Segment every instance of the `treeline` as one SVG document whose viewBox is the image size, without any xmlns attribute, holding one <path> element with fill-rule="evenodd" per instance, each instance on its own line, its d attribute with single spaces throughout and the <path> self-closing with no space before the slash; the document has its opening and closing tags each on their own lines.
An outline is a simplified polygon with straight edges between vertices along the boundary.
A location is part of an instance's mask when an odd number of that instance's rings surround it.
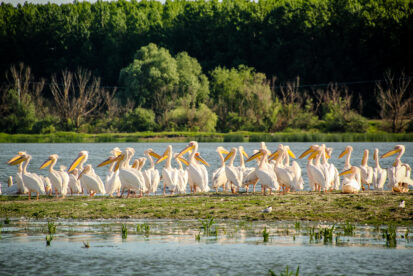
<svg viewBox="0 0 413 276">
<path fill-rule="evenodd" d="M 5 118 L 0 129 L 9 132 L 43 132 L 55 129 L 94 132 L 151 130 L 244 130 L 274 131 L 290 129 L 310 129 L 328 131 L 367 131 L 366 117 L 373 118 L 390 118 L 395 105 L 404 105 L 403 110 L 391 119 L 389 129 L 395 132 L 406 130 L 411 110 L 411 85 L 408 81 L 413 71 L 413 54 L 410 42 L 413 31 L 413 1 L 336 0 L 280 1 L 167 1 L 163 4 L 157 1 L 132 1 L 88 2 L 75 2 L 71 4 L 20 5 L 0 4 L 0 71 L 9 73 L 0 75 L 2 86 L 1 116 Z M 407 84 L 396 104 L 380 96 L 401 85 L 400 80 Z M 23 79 L 13 79 L 12 70 L 26 75 L 27 65 L 31 67 L 26 93 L 22 91 Z M 343 81 L 362 81 L 363 85 L 337 85 Z M 301 83 L 333 83 L 325 86 L 308 86 Z M 84 95 L 95 95 L 93 100 L 84 105 Z M 381 90 L 374 80 L 385 80 L 379 83 Z"/>
</svg>

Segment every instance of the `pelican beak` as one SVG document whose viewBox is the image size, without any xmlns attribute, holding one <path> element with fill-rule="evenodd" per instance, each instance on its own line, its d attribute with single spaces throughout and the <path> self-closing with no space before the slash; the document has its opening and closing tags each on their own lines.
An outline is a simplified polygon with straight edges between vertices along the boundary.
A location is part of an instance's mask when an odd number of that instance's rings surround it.
<svg viewBox="0 0 413 276">
<path fill-rule="evenodd" d="M 177 157 L 178 161 L 179 160 L 187 166 L 189 166 L 189 162 L 185 159 L 182 157 Z"/>
<path fill-rule="evenodd" d="M 150 155 L 155 158 L 158 159 L 161 157 L 160 155 L 152 151 L 150 151 L 149 154 Z"/>
<path fill-rule="evenodd" d="M 287 153 L 288 151 L 289 156 L 293 158 L 293 159 L 297 159 L 296 158 L 293 152 L 288 148 Z"/>
<path fill-rule="evenodd" d="M 81 162 L 85 157 L 85 155 L 81 155 L 77 157 L 73 162 L 69 168 L 68 171 L 69 172 L 73 171 Z"/>
<path fill-rule="evenodd" d="M 7 164 L 10 164 L 15 161 L 17 160 L 22 156 L 19 154 L 15 155 L 14 157 L 7 161 Z"/>
<path fill-rule="evenodd" d="M 218 151 L 222 154 L 224 154 L 228 155 L 229 153 L 227 150 L 223 149 L 222 149 Z"/>
<path fill-rule="evenodd" d="M 233 154 L 234 156 L 234 151 L 232 151 L 228 153 L 224 160 L 225 163 Z"/>
<path fill-rule="evenodd" d="M 314 150 L 314 149 L 310 147 L 309 149 L 308 149 L 299 156 L 299 159 L 302 159 L 303 158 L 307 155 L 313 152 Z"/>
<path fill-rule="evenodd" d="M 367 156 L 366 152 L 363 153 L 363 157 L 361 163 L 362 164 L 364 164 L 366 162 L 366 158 Z"/>
<path fill-rule="evenodd" d="M 163 155 L 159 157 L 159 158 L 156 162 L 155 164 L 158 164 L 162 162 L 163 161 L 168 158 L 170 150 L 169 152 L 169 148 L 167 148 Z M 185 152 L 183 151 L 187 152 L 188 147 L 186 148 L 180 153 L 179 153 L 177 157 L 180 157 L 182 152 Z"/>
<path fill-rule="evenodd" d="M 325 157 L 328 159 L 332 158 L 331 157 L 327 152 L 326 150 L 325 153 Z"/>
<path fill-rule="evenodd" d="M 278 150 L 274 152 L 268 157 L 269 162 L 270 161 L 274 159 L 277 159 L 279 156 L 279 151 Z"/>
<path fill-rule="evenodd" d="M 178 157 L 180 157 L 186 153 L 193 150 L 195 146 L 193 145 L 189 145 L 181 151 L 178 155 Z"/>
<path fill-rule="evenodd" d="M 116 158 L 117 159 L 118 159 L 114 169 L 115 172 L 119 169 L 121 161 L 124 159 L 125 155 L 122 153 L 121 155 Z"/>
<path fill-rule="evenodd" d="M 319 152 L 317 151 L 313 151 L 309 157 L 308 156 L 308 160 L 310 160 L 316 158 L 316 156 L 317 156 Z"/>
<path fill-rule="evenodd" d="M 139 166 L 140 162 L 137 158 L 132 165 L 132 168 L 137 169 Z"/>
<path fill-rule="evenodd" d="M 339 155 L 339 159 L 345 156 L 348 152 L 347 148 Z"/>
<path fill-rule="evenodd" d="M 202 158 L 199 154 L 196 154 L 195 157 L 195 159 L 199 161 L 205 165 L 208 166 L 210 166 L 208 162 Z"/>
<path fill-rule="evenodd" d="M 77 179 L 79 180 L 82 176 L 82 175 L 86 173 L 87 169 L 85 168 L 79 175 Z"/>
<path fill-rule="evenodd" d="M 49 166 L 53 161 L 53 159 L 51 158 L 47 159 L 40 167 L 40 169 L 43 169 Z"/>
<path fill-rule="evenodd" d="M 25 156 L 20 156 L 18 157 L 20 158 L 16 159 L 10 163 L 8 164 L 11 165 L 17 165 L 21 163 L 26 160 Z"/>
<path fill-rule="evenodd" d="M 261 151 L 258 151 L 258 152 L 249 157 L 246 161 L 247 162 L 249 162 L 253 160 L 262 156 L 263 155 Z"/>
<path fill-rule="evenodd" d="M 399 150 L 401 149 L 395 149 L 393 150 L 392 150 L 382 155 L 381 158 L 385 158 L 393 155 L 401 151 Z"/>
<path fill-rule="evenodd" d="M 108 165 L 121 159 L 122 154 L 121 154 L 114 157 L 112 156 L 108 158 L 104 161 L 97 165 L 97 167 L 100 167 Z"/>
<path fill-rule="evenodd" d="M 349 169 L 340 173 L 339 176 L 350 174 L 352 173 L 352 168 Z"/>
<path fill-rule="evenodd" d="M 247 153 L 243 150 L 241 150 L 241 152 L 244 156 L 244 157 L 248 159 L 249 157 Z"/>
</svg>

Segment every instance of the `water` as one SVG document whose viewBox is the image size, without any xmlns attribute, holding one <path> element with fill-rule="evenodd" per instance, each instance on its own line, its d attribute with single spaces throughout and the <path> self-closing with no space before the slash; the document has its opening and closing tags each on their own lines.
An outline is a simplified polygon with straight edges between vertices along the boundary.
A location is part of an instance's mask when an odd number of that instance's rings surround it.
<svg viewBox="0 0 413 276">
<path fill-rule="evenodd" d="M 206 236 L 200 228 L 201 222 L 193 220 L 176 221 L 172 220 L 97 220 L 93 221 L 73 220 L 61 220 L 55 221 L 57 232 L 50 246 L 46 246 L 47 222 L 39 220 L 11 220 L 11 224 L 3 225 L 0 252 L 1 274 L 23 274 L 44 275 L 59 274 L 106 275 L 120 274 L 147 275 L 268 275 L 269 269 L 277 273 L 284 271 L 287 265 L 294 270 L 299 266 L 301 275 L 412 275 L 413 239 L 407 240 L 402 237 L 407 228 L 399 227 L 397 233 L 397 248 L 387 249 L 379 228 L 357 225 L 354 236 L 340 238 L 329 243 L 311 240 L 308 234 L 309 227 L 333 227 L 329 225 L 320 225 L 309 222 L 301 222 L 300 228 L 294 228 L 294 222 L 257 222 L 219 221 L 212 228 L 218 227 L 219 233 Z M 136 232 L 136 225 L 146 223 L 151 227 L 149 237 Z M 128 225 L 128 234 L 127 240 L 122 240 L 120 230 L 122 222 Z M 263 243 L 262 231 L 265 226 L 270 233 L 269 242 Z M 343 232 L 342 225 L 336 225 L 335 235 Z M 85 249 L 82 242 L 88 242 L 91 248 Z M 200 232 L 200 241 L 194 238 Z"/>
<path fill-rule="evenodd" d="M 32 159 L 28 171 L 37 173 L 43 175 L 48 175 L 47 169 L 43 170 L 38 169 L 48 156 L 55 153 L 59 155 L 59 159 L 57 163 L 56 168 L 63 164 L 68 168 L 81 150 L 87 150 L 89 153 L 89 158 L 87 162 L 93 165 L 97 174 L 104 180 L 107 172 L 107 167 L 96 168 L 97 165 L 108 157 L 111 150 L 115 147 L 119 147 L 123 149 L 127 147 L 133 147 L 136 151 L 134 158 L 142 157 L 144 150 L 151 148 L 159 154 L 163 154 L 166 148 L 170 143 L 68 143 L 48 144 L 7 143 L 5 144 L 0 144 L 0 182 L 7 186 L 7 179 L 9 175 L 14 175 L 17 167 L 5 165 L 7 161 L 19 151 L 25 151 L 32 155 Z M 326 145 L 333 148 L 333 153 L 330 162 L 335 164 L 340 171 L 344 165 L 345 158 L 338 159 L 339 154 L 344 150 L 347 145 L 352 145 L 354 149 L 351 160 L 352 165 L 360 165 L 364 149 L 370 149 L 369 162 L 369 166 L 375 166 L 373 155 L 374 149 L 378 148 L 381 154 L 393 149 L 397 143 L 392 143 L 354 142 L 352 143 L 327 143 Z M 220 160 L 215 148 L 222 145 L 228 150 L 233 147 L 244 146 L 245 151 L 250 155 L 252 154 L 254 149 L 259 149 L 260 143 L 199 143 L 199 151 L 204 158 L 211 166 L 207 168 L 211 180 L 212 172 L 220 166 Z M 410 164 L 413 168 L 413 142 L 404 143 L 407 149 L 401 161 Z M 309 147 L 312 143 L 288 143 L 288 144 L 297 157 Z M 307 174 L 305 167 L 308 160 L 296 160 L 302 169 L 303 178 L 305 183 L 305 190 L 309 190 Z M 394 161 L 394 157 L 379 160 L 382 168 L 390 167 Z M 184 143 L 171 143 L 174 153 L 180 151 L 188 144 Z M 266 143 L 268 148 L 272 151 L 276 150 L 278 143 Z M 239 165 L 239 155 L 234 162 L 235 166 Z M 256 162 L 247 163 L 247 166 L 255 166 Z M 160 171 L 163 167 L 163 163 L 156 166 Z M 173 160 L 172 165 L 177 167 L 177 163 Z M 144 168 L 149 166 L 148 160 Z"/>
</svg>

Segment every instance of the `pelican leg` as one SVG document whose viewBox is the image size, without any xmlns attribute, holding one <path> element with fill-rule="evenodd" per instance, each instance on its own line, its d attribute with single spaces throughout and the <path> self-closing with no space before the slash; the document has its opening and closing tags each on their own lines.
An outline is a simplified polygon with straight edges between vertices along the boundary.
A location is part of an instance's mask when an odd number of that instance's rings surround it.
<svg viewBox="0 0 413 276">
<path fill-rule="evenodd" d="M 39 192 L 36 192 L 36 199 L 39 200 Z"/>
<path fill-rule="evenodd" d="M 129 198 L 130 194 L 130 189 L 128 189 L 127 197 L 125 198 Z"/>
<path fill-rule="evenodd" d="M 163 193 L 164 197 L 166 194 L 166 186 L 164 182 Z"/>
<path fill-rule="evenodd" d="M 28 194 L 28 200 L 31 201 L 31 192 L 29 189 Z"/>
</svg>

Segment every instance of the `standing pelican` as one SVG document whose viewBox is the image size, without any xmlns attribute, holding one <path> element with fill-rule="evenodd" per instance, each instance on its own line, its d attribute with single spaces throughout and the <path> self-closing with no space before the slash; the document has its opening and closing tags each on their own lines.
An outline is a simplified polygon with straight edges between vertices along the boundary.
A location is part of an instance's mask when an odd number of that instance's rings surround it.
<svg viewBox="0 0 413 276">
<path fill-rule="evenodd" d="M 247 153 L 245 151 L 243 146 L 239 146 L 238 151 L 239 149 L 240 157 L 240 167 L 239 167 L 242 172 L 243 175 L 242 180 L 242 186 L 246 188 L 246 192 L 248 192 L 248 187 L 249 185 L 253 185 L 253 192 L 255 192 L 255 187 L 259 179 L 258 178 L 255 172 L 256 167 L 247 167 L 245 166 L 244 157 L 248 159 L 249 157 Z"/>
<path fill-rule="evenodd" d="M 92 197 L 93 196 L 97 193 L 104 195 L 106 193 L 104 185 L 99 176 L 96 175 L 93 169 L 91 164 L 88 164 L 79 175 L 78 179 L 83 179 L 83 182 L 88 191 L 90 196 Z"/>
<path fill-rule="evenodd" d="M 316 182 L 315 178 L 312 174 L 313 169 L 314 170 L 313 158 L 312 158 L 308 158 L 308 162 L 306 166 L 309 183 L 309 184 L 311 191 L 315 191 L 317 187 L 316 186 Z M 310 154 L 310 157 L 311 157 L 311 154 L 316 151 L 319 147 L 318 145 L 311 145 L 308 149 L 299 156 L 299 159 L 301 159 Z"/>
<path fill-rule="evenodd" d="M 329 147 L 330 148 L 326 148 L 326 155 L 327 153 L 326 160 L 326 165 L 329 169 L 329 171 L 332 176 L 333 182 L 331 185 L 331 187 L 335 190 L 340 190 L 340 186 L 341 186 L 340 182 L 340 178 L 338 170 L 334 164 L 328 162 L 328 159 L 331 158 L 333 149 Z"/>
<path fill-rule="evenodd" d="M 243 181 L 243 172 L 241 168 L 239 167 L 235 167 L 233 164 L 236 157 L 237 152 L 237 148 L 233 147 L 229 153 L 225 158 L 226 162 L 229 158 L 229 162 L 228 164 L 225 168 L 226 176 L 230 184 L 231 189 L 232 193 L 233 193 L 241 187 L 242 187 Z"/>
<path fill-rule="evenodd" d="M 178 173 L 177 169 L 173 168 L 171 164 L 172 158 L 172 154 L 173 154 L 171 145 L 169 145 L 162 156 L 157 160 L 156 164 L 158 164 L 163 161 L 166 160 L 165 165 L 162 171 L 163 184 L 164 184 L 163 192 L 164 196 L 166 193 L 166 188 L 167 186 L 170 191 L 172 195 L 176 189 L 177 191 L 179 178 L 178 177 Z"/>
<path fill-rule="evenodd" d="M 72 172 L 76 167 L 77 169 L 78 167 L 79 171 L 83 171 L 84 168 L 83 165 L 88 159 L 88 152 L 86 151 L 80 151 L 77 157 L 72 163 L 69 167 L 68 172 L 68 173 Z M 87 189 L 82 179 L 80 179 L 81 186 L 83 193 L 88 193 Z"/>
<path fill-rule="evenodd" d="M 364 151 L 362 160 L 360 168 L 361 172 L 361 183 L 368 186 L 368 190 L 370 190 L 370 185 L 372 184 L 373 180 L 373 168 L 369 166 L 368 165 L 369 150 L 367 149 L 364 150 Z M 363 189 L 364 191 L 364 186 Z"/>
<path fill-rule="evenodd" d="M 377 147 L 374 152 L 374 157 L 373 157 L 376 163 L 376 165 L 374 169 L 373 170 L 373 185 L 374 189 L 379 190 L 383 190 L 387 177 L 387 171 L 386 169 L 382 169 L 379 162 L 379 150 Z"/>
<path fill-rule="evenodd" d="M 182 150 L 178 155 L 180 157 L 187 152 L 191 151 L 188 160 L 189 164 L 187 168 L 188 172 L 188 181 L 193 187 L 193 191 L 196 192 L 197 186 L 201 192 L 207 192 L 211 189 L 208 184 L 208 175 L 206 167 L 203 165 L 209 166 L 209 164 L 199 155 L 198 150 L 198 144 L 195 140 L 188 143 L 187 147 Z"/>
<path fill-rule="evenodd" d="M 361 187 L 360 183 L 356 180 L 356 177 L 359 172 L 359 168 L 353 166 L 349 169 L 340 173 L 340 176 L 345 175 L 350 175 L 349 177 L 345 177 L 343 181 L 342 192 L 345 193 L 357 193 L 360 191 Z"/>
<path fill-rule="evenodd" d="M 150 148 L 144 151 L 145 156 L 146 155 L 150 162 L 150 168 L 144 171 L 143 173 L 144 179 L 145 177 L 145 182 L 148 188 L 147 194 L 152 193 L 156 194 L 157 189 L 160 181 L 160 177 L 159 172 L 155 167 L 155 164 L 152 157 L 154 157 L 158 159 L 161 157 Z"/>
<path fill-rule="evenodd" d="M 174 157 L 178 164 L 179 168 L 180 169 L 175 169 L 177 170 L 178 178 L 178 182 L 177 189 L 179 193 L 186 193 L 186 189 L 188 182 L 188 171 L 183 169 L 183 167 L 182 163 L 183 163 L 188 166 L 190 164 L 183 158 L 178 156 L 178 153 L 175 153 Z"/>
<path fill-rule="evenodd" d="M 17 165 L 23 162 L 26 162 L 23 166 L 22 172 L 22 176 L 23 182 L 26 187 L 28 190 L 28 195 L 30 201 L 31 199 L 31 194 L 32 192 L 36 193 L 36 197 L 38 201 L 39 197 L 39 194 L 45 194 L 44 184 L 39 175 L 32 173 L 27 172 L 27 168 L 32 156 L 26 153 L 8 164 L 11 165 Z"/>
<path fill-rule="evenodd" d="M 74 170 L 69 173 L 68 189 L 70 190 L 72 196 L 75 192 L 75 194 L 80 194 L 82 191 L 81 185 L 79 179 L 78 181 L 78 177 L 79 173 L 77 168 L 74 169 Z"/>
<path fill-rule="evenodd" d="M 407 164 L 402 163 L 401 158 L 405 151 L 405 145 L 396 145 L 393 150 L 383 154 L 381 158 L 385 158 L 398 153 L 392 167 L 388 169 L 388 176 L 389 180 L 388 184 L 391 189 L 395 192 L 408 192 L 409 188 L 408 186 L 411 185 L 413 186 L 413 181 L 410 177 L 410 174 L 408 170 Z"/>
<path fill-rule="evenodd" d="M 56 163 L 58 158 L 58 154 L 53 154 L 49 156 L 49 157 L 40 167 L 40 169 L 43 169 L 49 166 L 49 177 L 51 181 L 52 185 L 52 189 L 54 189 L 57 199 L 59 196 L 59 194 L 62 195 L 62 198 L 66 197 L 69 180 L 69 177 L 66 172 L 63 172 L 54 170 L 54 167 Z"/>
<path fill-rule="evenodd" d="M 16 176 L 17 194 L 24 194 L 28 193 L 28 189 L 25 186 L 23 182 L 22 175 L 23 168 L 23 164 L 22 162 L 18 164 L 18 170 L 16 174 Z M 26 154 L 26 152 L 18 152 L 18 154 L 16 155 L 7 162 L 9 164 L 18 159 L 22 156 Z"/>
<path fill-rule="evenodd" d="M 346 155 L 345 165 L 343 169 L 343 171 L 349 170 L 352 166 L 350 162 L 351 156 L 353 149 L 353 147 L 349 145 L 345 149 L 339 156 L 339 158 L 341 158 Z M 360 168 L 353 166 L 355 167 L 354 169 L 356 172 L 355 177 L 355 179 L 359 184 L 361 188 L 361 175 Z M 351 173 L 349 177 L 348 175 L 350 174 L 346 173 L 348 174 L 344 174 L 344 178 L 349 178 L 351 177 Z"/>
<path fill-rule="evenodd" d="M 248 162 L 252 160 L 261 156 L 262 156 L 258 167 L 255 172 L 258 178 L 262 188 L 264 195 L 266 194 L 266 191 L 267 187 L 270 191 L 270 195 L 272 191 L 273 190 L 278 191 L 280 188 L 277 178 L 277 177 L 273 169 L 268 166 L 268 150 L 263 148 L 261 148 L 258 152 L 251 156 L 247 161 Z"/>
<path fill-rule="evenodd" d="M 216 148 L 216 152 L 217 152 L 220 158 L 221 164 L 221 166 L 213 172 L 212 177 L 213 188 L 215 188 L 217 193 L 218 192 L 218 188 L 222 186 L 223 188 L 224 193 L 226 189 L 227 178 L 225 170 L 226 164 L 225 166 L 225 161 L 223 155 L 223 154 L 227 154 L 230 153 L 221 146 L 220 146 Z"/>
</svg>

